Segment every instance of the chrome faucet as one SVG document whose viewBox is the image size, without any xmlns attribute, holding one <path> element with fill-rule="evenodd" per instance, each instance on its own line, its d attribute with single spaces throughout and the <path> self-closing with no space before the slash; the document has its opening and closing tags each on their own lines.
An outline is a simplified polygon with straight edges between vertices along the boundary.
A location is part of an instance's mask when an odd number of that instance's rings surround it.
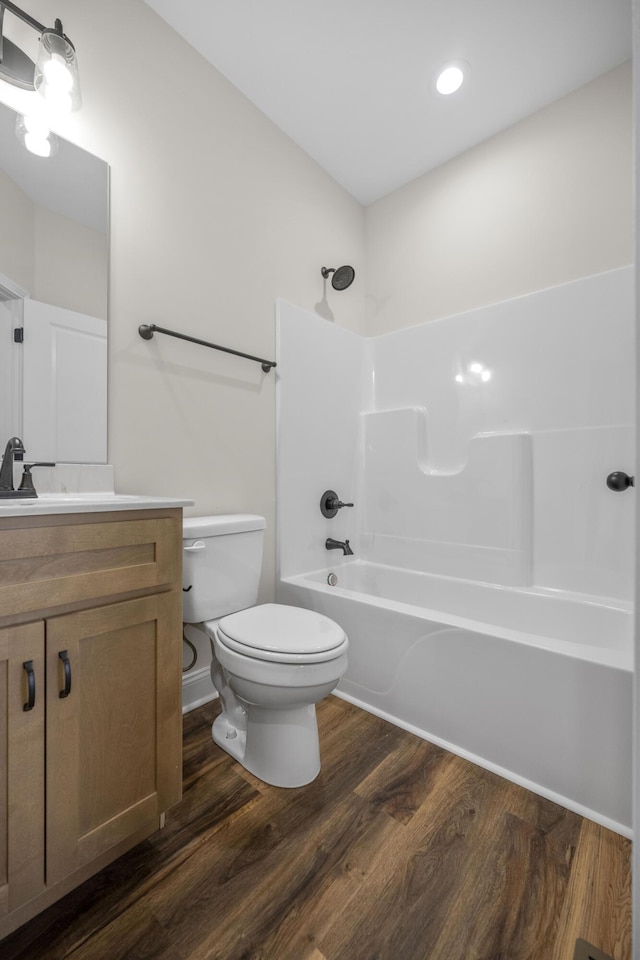
<svg viewBox="0 0 640 960">
<path fill-rule="evenodd" d="M 342 549 L 344 557 L 353 555 L 353 551 L 350 546 L 348 538 L 343 542 L 328 537 L 325 542 L 325 546 L 327 550 L 338 549 Z"/>
<path fill-rule="evenodd" d="M 7 443 L 0 468 L 0 498 L 21 497 L 25 495 L 14 489 L 13 480 L 13 468 L 14 460 L 22 461 L 25 451 L 22 441 L 17 437 L 11 437 Z"/>
</svg>

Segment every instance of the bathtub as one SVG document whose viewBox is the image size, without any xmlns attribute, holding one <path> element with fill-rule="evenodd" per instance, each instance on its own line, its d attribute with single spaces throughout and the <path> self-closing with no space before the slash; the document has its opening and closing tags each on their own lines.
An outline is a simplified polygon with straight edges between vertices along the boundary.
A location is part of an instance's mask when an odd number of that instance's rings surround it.
<svg viewBox="0 0 640 960">
<path fill-rule="evenodd" d="M 350 639 L 349 668 L 335 693 L 363 708 L 626 836 L 631 836 L 632 784 L 632 607 L 552 590 L 512 588 L 431 575 L 355 560 L 329 569 L 279 580 L 278 600 L 318 611 L 340 623 Z M 334 571 L 338 585 L 330 586 L 326 578 Z"/>
</svg>

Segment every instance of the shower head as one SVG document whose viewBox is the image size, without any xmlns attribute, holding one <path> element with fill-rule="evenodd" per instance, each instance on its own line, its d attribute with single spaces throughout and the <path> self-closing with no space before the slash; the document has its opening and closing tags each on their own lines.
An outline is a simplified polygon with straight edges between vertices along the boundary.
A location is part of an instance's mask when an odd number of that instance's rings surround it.
<svg viewBox="0 0 640 960">
<path fill-rule="evenodd" d="M 323 267 L 321 270 L 322 276 L 326 279 L 332 274 L 331 282 L 334 289 L 339 290 L 343 290 L 349 287 L 354 280 L 355 274 L 354 268 L 348 265 L 344 265 L 337 268 L 329 268 Z"/>
</svg>

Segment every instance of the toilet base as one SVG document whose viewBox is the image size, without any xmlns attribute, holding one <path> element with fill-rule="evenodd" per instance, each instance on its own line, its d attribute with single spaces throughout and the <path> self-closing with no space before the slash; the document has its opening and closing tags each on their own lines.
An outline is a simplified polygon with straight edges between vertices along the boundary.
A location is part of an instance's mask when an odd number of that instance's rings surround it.
<svg viewBox="0 0 640 960">
<path fill-rule="evenodd" d="M 266 709 L 252 704 L 247 706 L 247 725 L 246 732 L 235 728 L 224 713 L 213 723 L 212 734 L 214 741 L 250 772 L 261 780 L 273 786 L 293 788 L 303 786 L 313 781 L 320 771 L 320 756 L 315 704 L 282 709 Z"/>
<path fill-rule="evenodd" d="M 237 729 L 229 720 L 226 714 L 223 713 L 218 716 L 214 722 L 212 728 L 212 737 L 215 742 L 239 762 L 242 764 L 245 752 L 246 738 L 246 731 Z"/>
</svg>

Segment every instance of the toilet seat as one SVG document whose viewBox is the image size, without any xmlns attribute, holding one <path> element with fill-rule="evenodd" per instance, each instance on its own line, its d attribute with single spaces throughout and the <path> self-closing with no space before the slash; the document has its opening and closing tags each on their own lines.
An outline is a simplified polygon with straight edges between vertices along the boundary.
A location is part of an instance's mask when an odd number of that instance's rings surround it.
<svg viewBox="0 0 640 960">
<path fill-rule="evenodd" d="M 216 625 L 218 641 L 229 649 L 248 657 L 269 662 L 292 663 L 319 663 L 333 660 L 345 653 L 349 643 L 344 631 L 333 621 L 323 615 L 306 609 L 276 604 L 263 604 L 222 618 Z"/>
</svg>

